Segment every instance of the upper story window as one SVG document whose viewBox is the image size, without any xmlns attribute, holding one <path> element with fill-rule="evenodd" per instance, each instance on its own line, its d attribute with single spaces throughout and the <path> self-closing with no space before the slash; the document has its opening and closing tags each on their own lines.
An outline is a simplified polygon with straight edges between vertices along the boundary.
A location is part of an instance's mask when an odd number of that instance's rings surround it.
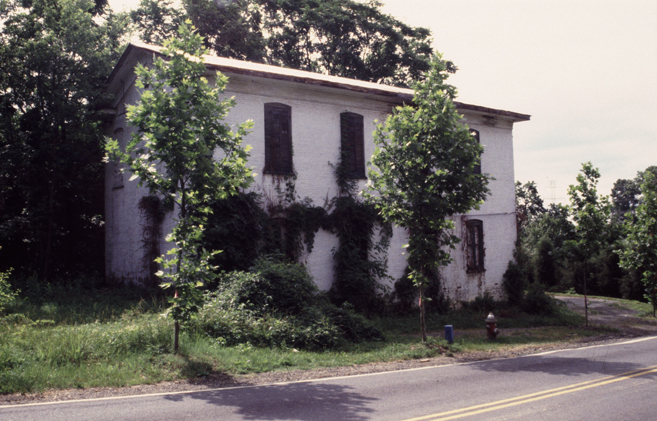
<svg viewBox="0 0 657 421">
<path fill-rule="evenodd" d="M 364 139 L 363 116 L 361 115 L 349 112 L 345 112 L 340 114 L 341 130 L 341 142 L 342 162 L 351 178 L 360 179 L 365 179 Z"/>
<path fill-rule="evenodd" d="M 465 225 L 466 233 L 467 271 L 468 273 L 477 272 L 484 272 L 484 249 L 483 222 L 480 220 L 468 220 Z"/>
<path fill-rule="evenodd" d="M 265 162 L 264 173 L 271 174 L 294 174 L 292 155 L 293 156 L 291 132 L 291 107 L 287 105 L 279 103 L 266 103 L 264 107 L 265 113 Z"/>
<path fill-rule="evenodd" d="M 479 131 L 472 129 L 470 129 L 470 134 L 476 139 L 477 143 L 480 143 L 480 136 Z M 473 173 L 476 174 L 481 174 L 481 163 L 479 162 L 474 166 Z"/>
</svg>

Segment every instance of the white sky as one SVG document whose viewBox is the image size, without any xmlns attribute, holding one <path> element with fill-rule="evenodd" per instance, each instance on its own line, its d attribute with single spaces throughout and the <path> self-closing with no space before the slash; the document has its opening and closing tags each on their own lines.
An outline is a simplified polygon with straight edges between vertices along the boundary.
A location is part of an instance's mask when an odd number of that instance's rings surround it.
<svg viewBox="0 0 657 421">
<path fill-rule="evenodd" d="M 567 202 L 567 186 L 573 184 L 582 162 L 591 161 L 601 172 L 600 193 L 608 195 L 617 178 L 634 178 L 637 172 L 657 163 L 657 0 L 382 0 L 383 11 L 410 25 L 426 27 L 432 30 L 435 49 L 458 66 L 459 70 L 449 81 L 459 89 L 459 101 L 532 115 L 531 121 L 519 123 L 514 127 L 515 175 L 522 182 L 534 180 L 544 201 Z M 137 0 L 110 0 L 110 4 L 118 10 L 138 4 Z"/>
</svg>

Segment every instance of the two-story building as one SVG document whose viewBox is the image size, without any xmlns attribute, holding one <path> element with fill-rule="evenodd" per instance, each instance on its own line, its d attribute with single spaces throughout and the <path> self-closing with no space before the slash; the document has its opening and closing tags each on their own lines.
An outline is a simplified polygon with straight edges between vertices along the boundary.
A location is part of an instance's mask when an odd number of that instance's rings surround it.
<svg viewBox="0 0 657 421">
<path fill-rule="evenodd" d="M 331 163 L 339 162 L 342 130 L 346 124 L 353 136 L 350 145 L 360 188 L 365 186 L 366 164 L 374 149 L 373 135 L 377 122 L 383 122 L 395 106 L 412 100 L 413 90 L 308 72 L 211 56 L 207 56 L 208 79 L 218 70 L 230 78 L 224 95 L 235 97 L 236 103 L 225 121 L 235 125 L 248 120 L 254 120 L 254 128 L 244 141 L 252 147 L 249 164 L 257 175 L 252 188 L 264 194 L 273 192 L 279 175 L 296 174 L 296 191 L 300 197 L 310 197 L 317 205 L 339 194 Z M 444 292 L 453 299 L 470 300 L 486 291 L 501 297 L 501 282 L 508 263 L 513 257 L 516 235 L 513 145 L 513 123 L 529 120 L 527 115 L 457 102 L 458 111 L 485 149 L 481 161 L 481 171 L 495 178 L 488 184 L 492 193 L 479 210 L 455 217 L 456 234 L 464 240 L 452 254 L 454 261 L 442 273 Z M 142 226 L 145 222 L 137 207 L 140 199 L 149 192 L 137 186 L 137 180 L 129 181 L 130 174 L 119 172 L 119 164 L 109 163 L 106 168 L 106 275 L 132 281 L 148 277 L 149 267 L 144 262 Z M 159 47 L 134 42 L 128 47 L 110 77 L 108 91 L 114 96 L 110 134 L 125 148 L 133 130 L 127 123 L 126 105 L 137 103 L 141 92 L 136 86 L 134 69 L 137 63 L 148 65 L 159 52 Z M 316 234 L 314 250 L 303 258 L 320 289 L 329 289 L 333 279 L 333 257 L 331 251 L 339 243 L 333 234 L 321 230 Z M 388 251 L 389 274 L 396 279 L 402 276 L 406 263 L 402 246 L 407 241 L 403 230 L 396 228 Z M 173 224 L 170 215 L 162 230 L 168 232 Z"/>
</svg>

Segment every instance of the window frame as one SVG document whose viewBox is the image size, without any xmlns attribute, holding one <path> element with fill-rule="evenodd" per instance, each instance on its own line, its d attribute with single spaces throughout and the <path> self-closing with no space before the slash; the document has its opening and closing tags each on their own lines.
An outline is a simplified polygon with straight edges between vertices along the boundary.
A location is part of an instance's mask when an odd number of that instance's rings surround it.
<svg viewBox="0 0 657 421">
<path fill-rule="evenodd" d="M 480 273 L 485 271 L 485 255 L 484 234 L 483 221 L 476 219 L 470 219 L 465 222 L 466 250 L 466 268 L 468 273 Z"/>
<path fill-rule="evenodd" d="M 340 136 L 341 158 L 342 165 L 344 166 L 346 175 L 350 178 L 355 179 L 367 179 L 365 164 L 364 135 L 364 117 L 360 114 L 346 111 L 340 114 Z"/>
<path fill-rule="evenodd" d="M 270 102 L 264 104 L 264 118 L 265 122 L 264 126 L 265 134 L 265 162 L 263 173 L 274 175 L 294 175 L 292 131 L 291 112 L 291 106 L 281 103 Z"/>
</svg>

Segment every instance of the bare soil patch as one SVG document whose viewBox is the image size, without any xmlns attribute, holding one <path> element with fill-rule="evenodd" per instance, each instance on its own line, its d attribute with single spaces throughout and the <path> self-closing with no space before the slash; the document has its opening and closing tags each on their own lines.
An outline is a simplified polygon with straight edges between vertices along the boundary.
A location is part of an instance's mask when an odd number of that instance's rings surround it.
<svg viewBox="0 0 657 421">
<path fill-rule="evenodd" d="M 589 299 L 589 326 L 601 327 L 600 334 L 591 337 L 562 342 L 554 342 L 533 346 L 529 345 L 513 346 L 501 350 L 486 352 L 465 352 L 449 356 L 443 355 L 438 357 L 416 360 L 409 360 L 310 370 L 294 370 L 242 375 L 234 375 L 215 373 L 203 379 L 193 379 L 117 388 L 109 387 L 82 389 L 50 390 L 42 393 L 0 395 L 0 405 L 22 404 L 141 395 L 204 390 L 219 388 L 262 385 L 373 373 L 443 365 L 527 355 L 550 350 L 568 349 L 597 344 L 609 343 L 633 337 L 653 335 L 657 334 L 657 320 L 639 316 L 636 311 L 624 307 L 613 300 Z M 571 310 L 584 315 L 584 299 L 580 297 L 569 297 L 561 296 L 556 298 L 565 302 Z M 530 329 L 505 329 L 501 334 L 518 334 Z M 482 332 L 459 332 L 463 335 L 485 335 L 482 327 Z M 434 336 L 442 336 L 442 332 L 435 332 Z"/>
</svg>

